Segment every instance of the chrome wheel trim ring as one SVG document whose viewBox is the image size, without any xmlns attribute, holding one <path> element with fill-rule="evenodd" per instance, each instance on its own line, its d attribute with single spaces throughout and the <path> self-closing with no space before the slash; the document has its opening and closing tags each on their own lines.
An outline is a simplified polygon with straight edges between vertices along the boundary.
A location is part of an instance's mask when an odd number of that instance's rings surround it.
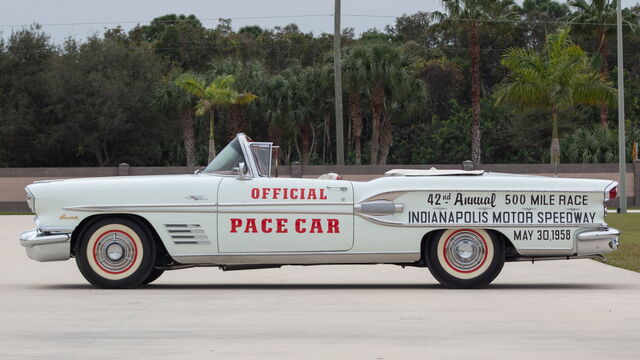
<svg viewBox="0 0 640 360">
<path fill-rule="evenodd" d="M 484 229 L 448 229 L 442 233 L 440 237 L 437 241 L 437 256 L 440 266 L 450 275 L 456 278 L 463 279 L 471 279 L 479 276 L 485 272 L 490 266 L 494 257 L 494 249 L 492 240 L 489 234 Z M 472 237 L 482 244 L 482 249 L 474 249 L 469 245 L 477 242 L 468 239 Z M 472 265 L 478 260 L 474 256 L 474 250 L 478 255 L 482 254 L 482 261 L 475 266 Z M 449 244 L 453 238 L 457 239 L 452 247 Z"/>
<path fill-rule="evenodd" d="M 464 231 L 453 234 L 450 238 L 447 239 L 445 246 L 445 258 L 451 267 L 461 272 L 470 272 L 480 267 L 486 259 L 486 250 L 485 241 L 476 233 L 468 231 Z"/>
<path fill-rule="evenodd" d="M 93 232 L 92 236 L 89 238 L 85 254 L 90 267 L 98 275 L 109 280 L 118 280 L 126 278 L 130 276 L 137 271 L 142 261 L 144 254 L 144 250 L 142 242 L 140 238 L 136 232 L 128 226 L 121 224 L 109 224 L 101 227 Z M 122 250 L 122 255 L 117 254 Z"/>
<path fill-rule="evenodd" d="M 132 238 L 127 233 L 117 230 L 113 230 L 105 233 L 99 237 L 94 246 L 94 257 L 99 266 L 106 272 L 117 274 L 126 271 L 134 262 L 137 256 L 137 247 Z"/>
</svg>

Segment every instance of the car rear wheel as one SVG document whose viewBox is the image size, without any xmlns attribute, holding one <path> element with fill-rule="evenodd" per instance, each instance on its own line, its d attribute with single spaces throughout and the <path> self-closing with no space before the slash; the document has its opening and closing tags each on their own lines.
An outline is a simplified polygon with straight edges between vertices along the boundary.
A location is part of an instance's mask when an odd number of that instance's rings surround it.
<svg viewBox="0 0 640 360">
<path fill-rule="evenodd" d="M 432 275 L 443 285 L 450 288 L 482 288 L 490 284 L 499 274 L 504 264 L 505 258 L 505 246 L 503 240 L 493 234 L 481 229 L 450 229 L 440 232 L 432 237 L 425 248 L 427 265 Z"/>
<path fill-rule="evenodd" d="M 156 255 L 155 244 L 147 229 L 135 222 L 124 218 L 106 218 L 97 221 L 89 226 L 83 233 L 78 240 L 76 251 L 76 263 L 83 276 L 92 284 L 101 288 L 132 288 L 143 284 L 149 277 L 153 269 Z"/>
</svg>

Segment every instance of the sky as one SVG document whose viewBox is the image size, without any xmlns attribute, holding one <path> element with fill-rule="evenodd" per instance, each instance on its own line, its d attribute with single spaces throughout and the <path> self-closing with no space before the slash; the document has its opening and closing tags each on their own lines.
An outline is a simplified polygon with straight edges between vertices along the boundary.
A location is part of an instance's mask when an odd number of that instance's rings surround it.
<svg viewBox="0 0 640 360">
<path fill-rule="evenodd" d="M 35 23 L 43 24 L 43 30 L 52 37 L 54 42 L 61 43 L 69 36 L 81 40 L 94 33 L 102 33 L 105 28 L 119 25 L 128 30 L 138 23 L 145 24 L 155 17 L 171 13 L 196 15 L 203 23 L 205 27 L 216 27 L 218 18 L 232 18 L 232 24 L 235 29 L 247 25 L 258 25 L 262 27 L 272 27 L 296 22 L 303 32 L 333 32 L 333 18 L 329 16 L 295 17 L 295 15 L 329 15 L 334 13 L 334 0 L 165 0 L 37 0 L 0 0 L 0 32 L 6 37 L 11 34 L 12 29 L 19 29 L 23 26 Z M 357 35 L 376 26 L 380 31 L 388 24 L 392 24 L 397 16 L 424 11 L 441 10 L 440 0 L 396 0 L 390 1 L 368 0 L 342 0 L 342 28 L 354 27 Z M 255 17 L 290 16 L 275 18 L 257 18 Z M 371 15 L 366 17 L 348 15 Z"/>
</svg>

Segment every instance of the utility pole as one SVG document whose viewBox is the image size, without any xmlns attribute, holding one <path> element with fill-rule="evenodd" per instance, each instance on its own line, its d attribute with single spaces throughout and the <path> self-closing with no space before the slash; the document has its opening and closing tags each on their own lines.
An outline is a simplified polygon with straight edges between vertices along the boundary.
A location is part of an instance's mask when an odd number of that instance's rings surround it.
<svg viewBox="0 0 640 360">
<path fill-rule="evenodd" d="M 341 14 L 341 0 L 335 0 L 334 23 L 334 74 L 335 96 L 335 107 L 336 129 L 336 144 L 337 148 L 336 153 L 336 165 L 344 165 L 344 141 L 343 118 L 342 90 L 341 67 L 341 38 L 340 40 L 341 30 L 340 22 Z"/>
<path fill-rule="evenodd" d="M 620 195 L 618 213 L 627 213 L 626 169 L 625 134 L 625 120 L 624 97 L 624 73 L 623 60 L 622 21 L 621 0 L 617 0 L 617 64 L 618 86 L 618 131 L 619 153 L 619 174 L 620 178 L 618 192 Z"/>
</svg>

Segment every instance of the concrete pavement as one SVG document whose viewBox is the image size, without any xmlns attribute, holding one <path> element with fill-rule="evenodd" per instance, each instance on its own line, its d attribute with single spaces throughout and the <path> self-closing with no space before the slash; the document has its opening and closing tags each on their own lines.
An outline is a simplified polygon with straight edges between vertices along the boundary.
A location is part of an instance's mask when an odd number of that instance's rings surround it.
<svg viewBox="0 0 640 360">
<path fill-rule="evenodd" d="M 399 267 L 390 265 L 295 267 L 276 269 L 223 272 L 213 267 L 166 272 L 154 285 L 135 290 L 100 290 L 89 287 L 76 268 L 75 262 L 39 263 L 29 260 L 18 242 L 19 232 L 33 227 L 31 216 L 0 216 L 0 359 L 405 359 L 411 358 L 438 359 L 553 359 L 557 358 L 592 359 L 640 359 L 640 274 L 587 260 L 557 261 L 531 263 L 508 263 L 499 277 L 489 288 L 481 290 L 449 290 L 441 288 L 425 269 Z"/>
</svg>

